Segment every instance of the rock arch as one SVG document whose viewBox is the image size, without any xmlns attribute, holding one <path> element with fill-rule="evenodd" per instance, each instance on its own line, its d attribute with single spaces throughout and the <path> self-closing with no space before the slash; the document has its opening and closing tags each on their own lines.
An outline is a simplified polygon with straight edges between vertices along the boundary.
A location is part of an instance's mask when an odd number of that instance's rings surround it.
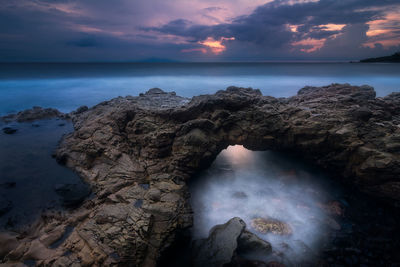
<svg viewBox="0 0 400 267">
<path fill-rule="evenodd" d="M 138 97 L 120 97 L 101 103 L 86 111 L 71 113 L 75 131 L 63 139 L 57 152 L 57 159 L 76 171 L 94 188 L 96 196 L 70 215 L 69 221 L 58 220 L 58 225 L 73 224 L 75 230 L 58 250 L 59 255 L 41 259 L 43 263 L 66 265 L 76 262 L 87 264 L 109 265 L 154 266 L 160 255 L 173 241 L 177 231 L 191 226 L 192 220 L 191 209 L 187 201 L 189 197 L 185 181 L 196 171 L 209 165 L 221 150 L 229 145 L 240 144 L 252 150 L 276 149 L 301 153 L 304 157 L 350 181 L 361 190 L 398 204 L 400 196 L 400 93 L 395 93 L 383 98 L 376 98 L 373 88 L 366 86 L 359 87 L 347 85 L 334 84 L 326 87 L 306 87 L 300 90 L 297 95 L 289 98 L 275 98 L 261 95 L 260 91 L 249 88 L 230 87 L 213 95 L 204 95 L 186 99 L 158 89 L 152 89 Z"/>
</svg>

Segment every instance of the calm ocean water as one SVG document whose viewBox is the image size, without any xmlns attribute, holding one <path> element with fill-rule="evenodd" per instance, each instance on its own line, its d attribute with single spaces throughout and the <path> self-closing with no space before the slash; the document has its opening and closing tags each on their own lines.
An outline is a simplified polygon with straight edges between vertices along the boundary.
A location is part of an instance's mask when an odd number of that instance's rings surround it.
<svg viewBox="0 0 400 267">
<path fill-rule="evenodd" d="M 334 83 L 349 83 L 355 85 L 368 84 L 375 87 L 378 96 L 384 96 L 395 91 L 400 91 L 400 64 L 316 63 L 149 63 L 136 63 L 134 64 L 0 64 L 0 115 L 12 113 L 35 106 L 53 107 L 65 112 L 71 111 L 82 105 L 92 106 L 104 100 L 119 96 L 136 95 L 153 87 L 158 87 L 168 91 L 173 91 L 182 96 L 190 97 L 195 95 L 213 93 L 232 85 L 247 87 L 259 88 L 263 94 L 278 97 L 286 97 L 294 95 L 301 88 L 307 85 L 319 86 Z"/>
</svg>

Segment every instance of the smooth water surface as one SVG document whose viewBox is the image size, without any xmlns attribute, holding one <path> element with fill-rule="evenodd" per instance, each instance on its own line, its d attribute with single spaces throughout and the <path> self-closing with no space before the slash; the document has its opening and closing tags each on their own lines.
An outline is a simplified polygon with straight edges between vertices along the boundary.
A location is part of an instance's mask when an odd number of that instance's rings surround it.
<svg viewBox="0 0 400 267">
<path fill-rule="evenodd" d="M 1 129 L 0 133 L 0 197 L 1 201 L 0 206 L 3 210 L 0 214 L 0 228 L 4 227 L 9 228 L 22 227 L 32 222 L 40 216 L 41 212 L 50 209 L 60 209 L 62 205 L 60 197 L 55 190 L 58 185 L 67 184 L 74 184 L 81 185 L 83 184 L 78 175 L 71 170 L 58 164 L 52 156 L 61 137 L 65 134 L 72 131 L 72 123 L 61 120 L 53 119 L 51 120 L 43 120 L 30 123 L 22 123 L 0 124 L 0 129 L 4 127 L 11 127 L 18 130 L 13 134 L 6 134 Z"/>
<path fill-rule="evenodd" d="M 232 85 L 244 87 L 259 88 L 263 94 L 278 97 L 288 97 L 296 94 L 298 90 L 307 85 L 316 86 L 327 85 L 333 83 L 349 83 L 355 85 L 361 85 L 368 84 L 375 87 L 378 96 L 384 96 L 395 91 L 400 91 L 400 64 L 319 63 L 148 63 L 104 64 L 0 64 L 0 115 L 12 113 L 35 106 L 50 107 L 56 108 L 64 112 L 69 112 L 82 105 L 92 106 L 100 102 L 114 97 L 130 95 L 135 96 L 155 86 L 167 91 L 174 91 L 179 95 L 187 97 L 203 94 L 210 94 Z"/>
</svg>

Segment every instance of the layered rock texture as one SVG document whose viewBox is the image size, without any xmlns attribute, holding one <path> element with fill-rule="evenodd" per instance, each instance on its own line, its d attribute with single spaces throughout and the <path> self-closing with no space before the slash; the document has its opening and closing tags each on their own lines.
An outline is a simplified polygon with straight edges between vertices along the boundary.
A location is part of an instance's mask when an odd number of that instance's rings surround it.
<svg viewBox="0 0 400 267">
<path fill-rule="evenodd" d="M 79 208 L 69 212 L 45 217 L 30 234 L 22 237 L 8 236 L 8 248 L 1 250 L 2 256 L 7 262 L 33 260 L 37 264 L 61 266 L 86 265 L 106 266 L 111 265 L 144 266 L 155 266 L 162 253 L 174 242 L 178 233 L 192 225 L 192 217 L 186 181 L 198 170 L 208 166 L 222 149 L 230 145 L 241 144 L 250 149 L 257 150 L 274 149 L 296 153 L 322 167 L 331 170 L 333 179 L 342 179 L 354 185 L 360 190 L 396 205 L 400 204 L 400 93 L 394 93 L 383 98 L 376 98 L 373 88 L 366 86 L 358 87 L 347 85 L 334 84 L 326 87 L 306 87 L 300 90 L 297 95 L 289 98 L 277 98 L 261 95 L 260 91 L 249 88 L 230 87 L 213 95 L 196 96 L 189 100 L 154 88 L 139 97 L 120 97 L 99 104 L 89 109 L 83 108 L 69 115 L 74 123 L 75 131 L 64 138 L 56 154 L 58 160 L 76 171 L 92 188 L 94 195 Z"/>
</svg>

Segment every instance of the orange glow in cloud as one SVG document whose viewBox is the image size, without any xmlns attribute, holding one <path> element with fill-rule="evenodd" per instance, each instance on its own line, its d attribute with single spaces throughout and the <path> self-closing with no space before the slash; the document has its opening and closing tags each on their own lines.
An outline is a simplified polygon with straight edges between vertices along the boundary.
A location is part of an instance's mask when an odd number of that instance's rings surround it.
<svg viewBox="0 0 400 267">
<path fill-rule="evenodd" d="M 296 25 L 287 25 L 289 24 L 285 25 L 288 27 L 291 32 L 298 32 L 298 27 L 302 26 L 304 24 Z"/>
<path fill-rule="evenodd" d="M 369 25 L 369 29 L 366 34 L 369 38 L 368 42 L 365 43 L 364 46 L 373 48 L 377 43 L 382 44 L 385 48 L 400 45 L 400 35 L 398 31 L 398 24 L 400 24 L 400 8 L 396 9 L 386 13 L 384 18 L 378 20 L 374 20 L 366 23 Z"/>
<path fill-rule="evenodd" d="M 322 48 L 326 40 L 324 37 L 324 39 L 320 39 L 309 38 L 295 42 L 292 43 L 293 46 L 303 46 L 306 48 L 302 48 L 299 50 L 308 53 L 314 52 Z"/>
<path fill-rule="evenodd" d="M 322 30 L 329 31 L 339 31 L 343 29 L 346 25 L 347 24 L 323 24 L 325 25 L 321 25 L 317 26 Z"/>
<path fill-rule="evenodd" d="M 366 33 L 368 37 L 370 37 L 386 34 L 390 34 L 391 32 L 391 30 L 387 29 L 378 29 L 374 30 L 370 30 Z"/>
<path fill-rule="evenodd" d="M 324 24 L 316 26 L 317 29 L 324 31 L 339 31 L 343 29 L 346 25 L 347 24 Z M 299 27 L 304 25 L 305 24 L 293 25 L 288 24 L 286 25 L 291 32 L 298 32 L 298 29 Z"/>
<path fill-rule="evenodd" d="M 203 41 L 197 42 L 200 44 L 204 46 L 205 46 L 211 50 L 211 52 L 217 55 L 221 53 L 226 50 L 226 46 L 223 43 L 223 41 L 230 40 L 235 40 L 235 38 L 233 37 L 228 37 L 230 38 L 225 37 L 221 37 L 219 40 L 215 40 L 213 37 L 209 37 Z"/>
<path fill-rule="evenodd" d="M 396 37 L 398 38 L 390 39 L 382 39 L 370 41 L 366 43 L 363 44 L 363 46 L 373 48 L 376 46 L 374 45 L 378 43 L 381 44 L 383 47 L 388 48 L 386 47 L 399 46 L 400 44 L 400 37 Z"/>
</svg>

